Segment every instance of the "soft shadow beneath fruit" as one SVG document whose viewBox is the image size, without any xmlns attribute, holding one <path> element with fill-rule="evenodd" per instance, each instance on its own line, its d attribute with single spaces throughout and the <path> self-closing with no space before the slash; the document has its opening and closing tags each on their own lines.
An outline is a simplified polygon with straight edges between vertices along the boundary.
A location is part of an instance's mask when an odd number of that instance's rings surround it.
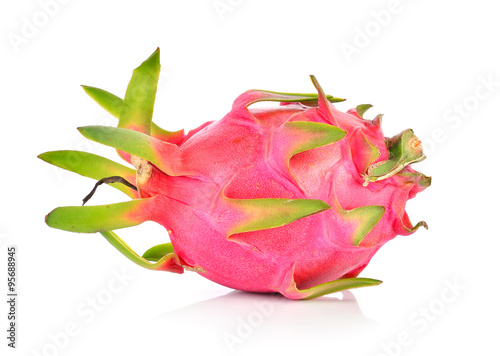
<svg viewBox="0 0 500 356">
<path fill-rule="evenodd" d="M 226 349 L 230 353 L 251 353 L 263 343 L 268 344 L 293 346 L 294 350 L 306 348 L 309 343 L 314 343 L 316 347 L 334 347 L 338 350 L 345 348 L 363 348 L 356 340 L 375 331 L 378 326 L 376 322 L 365 317 L 362 312 L 354 295 L 349 290 L 329 296 L 306 301 L 292 301 L 278 294 L 260 294 L 235 291 L 225 295 L 190 305 L 186 307 L 150 318 L 149 322 L 167 333 L 171 332 L 172 327 L 200 337 L 205 342 L 221 349 Z M 193 351 L 201 346 L 194 344 L 187 347 Z"/>
</svg>

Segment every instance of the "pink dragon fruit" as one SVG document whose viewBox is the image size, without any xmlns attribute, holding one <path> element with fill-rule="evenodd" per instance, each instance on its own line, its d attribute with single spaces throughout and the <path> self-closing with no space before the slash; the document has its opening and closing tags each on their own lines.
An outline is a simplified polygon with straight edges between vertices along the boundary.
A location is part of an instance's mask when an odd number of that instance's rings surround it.
<svg viewBox="0 0 500 356">
<path fill-rule="evenodd" d="M 165 131 L 151 122 L 160 66 L 158 50 L 134 71 L 123 100 L 103 90 L 84 86 L 84 90 L 104 108 L 119 119 L 118 127 L 89 126 L 78 129 L 88 139 L 116 148 L 120 156 L 134 166 L 135 170 L 89 153 L 73 151 L 55 151 L 38 156 L 47 162 L 99 181 L 96 185 L 108 183 L 127 194 L 133 200 L 108 205 L 64 207 L 57 208 L 46 216 L 46 223 L 51 227 L 79 233 L 100 233 L 130 260 L 148 269 L 181 273 L 185 270 L 194 271 L 215 282 L 234 289 L 256 292 L 278 292 L 291 299 L 308 299 L 345 289 L 376 285 L 382 281 L 357 277 L 380 247 L 397 235 L 409 235 L 426 222 L 412 225 L 405 211 L 405 202 L 430 185 L 430 178 L 410 168 L 410 164 L 424 159 L 421 143 L 409 129 L 391 138 L 385 138 L 380 127 L 381 115 L 372 120 L 363 120 L 363 114 L 372 105 L 360 105 L 346 113 L 338 111 L 332 103 L 345 100 L 325 95 L 315 78 L 310 76 L 318 94 L 291 94 L 257 90 L 246 91 L 236 99 L 231 110 L 222 120 L 206 123 L 189 133 Z M 158 222 L 167 229 L 171 242 L 153 247 L 140 256 L 111 230 L 137 225 L 148 220 Z M 260 101 L 278 101 L 281 105 L 268 108 L 249 109 L 250 105 Z"/>
</svg>

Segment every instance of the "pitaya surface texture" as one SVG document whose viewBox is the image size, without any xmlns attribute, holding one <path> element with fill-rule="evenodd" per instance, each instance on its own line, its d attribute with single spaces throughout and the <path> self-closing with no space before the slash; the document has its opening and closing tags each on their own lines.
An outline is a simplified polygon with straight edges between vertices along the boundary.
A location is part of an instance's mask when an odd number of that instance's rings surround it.
<svg viewBox="0 0 500 356">
<path fill-rule="evenodd" d="M 236 99 L 230 112 L 221 120 L 204 124 L 188 133 L 166 131 L 151 122 L 160 67 L 158 49 L 148 59 L 135 69 L 123 100 L 104 90 L 86 86 L 84 90 L 105 109 L 119 119 L 118 127 L 90 126 L 78 128 L 82 135 L 89 139 L 115 148 L 120 156 L 136 169 L 130 168 L 93 154 L 75 151 L 46 152 L 38 157 L 48 162 L 119 189 L 133 199 L 125 202 L 98 206 L 58 207 L 46 216 L 46 223 L 51 227 L 79 233 L 100 233 L 125 256 L 145 268 L 180 273 L 188 269 L 226 287 L 253 292 L 278 292 L 291 299 L 308 299 L 345 289 L 376 285 L 382 281 L 357 277 L 380 247 L 397 235 L 409 235 L 421 226 L 427 227 L 423 221 L 413 226 L 405 211 L 405 202 L 430 185 L 430 178 L 410 168 L 410 164 L 424 159 L 421 143 L 409 129 L 391 138 L 383 137 L 380 114 L 370 121 L 362 117 L 370 105 L 360 105 L 346 113 L 337 110 L 332 103 L 345 100 L 325 95 L 315 78 L 310 76 L 318 94 L 294 94 L 255 90 L 246 91 Z M 111 230 L 139 225 L 145 221 L 154 221 L 164 226 L 172 242 L 153 247 L 140 256 Z M 251 109 L 250 105 L 260 101 L 274 101 L 282 104 L 266 108 Z"/>
</svg>

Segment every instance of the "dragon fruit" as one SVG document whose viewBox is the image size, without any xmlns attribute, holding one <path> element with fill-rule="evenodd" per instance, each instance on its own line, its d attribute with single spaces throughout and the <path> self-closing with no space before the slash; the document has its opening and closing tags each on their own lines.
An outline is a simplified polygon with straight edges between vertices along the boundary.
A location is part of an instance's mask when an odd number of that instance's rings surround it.
<svg viewBox="0 0 500 356">
<path fill-rule="evenodd" d="M 93 154 L 75 151 L 54 151 L 41 154 L 40 158 L 52 164 L 98 181 L 96 185 L 107 183 L 127 194 L 132 200 L 107 205 L 58 207 L 46 216 L 46 223 L 53 228 L 82 233 L 100 232 L 111 244 L 132 261 L 145 268 L 180 273 L 193 271 L 221 285 L 244 291 L 278 293 L 292 299 L 308 299 L 342 290 L 381 284 L 379 280 L 357 277 L 381 246 L 398 235 L 410 235 L 426 222 L 412 225 L 405 211 L 405 202 L 430 185 L 430 178 L 410 168 L 410 164 L 423 160 L 422 145 L 410 128 L 391 138 L 385 138 L 381 129 L 381 114 L 369 121 L 362 117 L 370 105 L 360 105 L 346 113 L 337 110 L 332 103 L 345 100 L 324 94 L 315 77 L 310 76 L 318 94 L 294 94 L 257 90 L 246 91 L 236 99 L 230 112 L 221 120 L 207 123 L 187 133 L 166 131 L 151 122 L 160 69 L 158 49 L 134 71 L 123 100 L 104 90 L 86 86 L 84 90 L 107 111 L 119 119 L 118 127 L 90 126 L 78 128 L 82 135 L 91 140 L 115 148 L 120 156 L 136 169 L 130 168 Z M 145 221 L 155 221 L 166 228 L 171 242 L 152 247 L 141 256 L 135 252 L 112 230 L 138 225 Z M 265 108 L 249 108 L 251 104 L 261 101 L 273 101 L 281 104 Z"/>
</svg>

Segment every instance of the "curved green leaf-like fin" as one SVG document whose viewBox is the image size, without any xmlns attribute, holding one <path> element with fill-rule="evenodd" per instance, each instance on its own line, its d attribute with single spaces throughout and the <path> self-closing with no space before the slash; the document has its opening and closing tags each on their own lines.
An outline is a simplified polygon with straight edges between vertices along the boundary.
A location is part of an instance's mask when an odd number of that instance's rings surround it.
<svg viewBox="0 0 500 356">
<path fill-rule="evenodd" d="M 424 174 L 420 174 L 420 178 L 418 182 L 418 186 L 424 188 L 426 188 L 430 186 L 432 181 L 432 177 L 426 176 Z"/>
<path fill-rule="evenodd" d="M 356 111 L 359 117 L 363 118 L 364 113 L 374 105 L 368 104 L 361 104 L 356 107 Z"/>
<path fill-rule="evenodd" d="M 160 244 L 150 248 L 141 256 L 149 261 L 158 261 L 164 256 L 170 253 L 174 253 L 174 249 L 172 244 L 170 243 L 163 243 L 165 244 Z"/>
<path fill-rule="evenodd" d="M 380 127 L 381 125 L 383 114 L 379 114 L 372 120 L 372 124 L 377 127 Z"/>
<path fill-rule="evenodd" d="M 286 122 L 283 126 L 284 134 L 289 138 L 289 142 L 293 144 L 290 157 L 298 153 L 315 148 L 320 147 L 334 143 L 345 137 L 346 133 L 344 130 L 332 125 L 314 122 L 295 121 L 293 122 Z"/>
<path fill-rule="evenodd" d="M 149 135 L 151 131 L 151 125 L 156 94 L 160 70 L 160 53 L 158 48 L 153 54 L 138 67 L 134 71 L 127 88 L 119 118 L 119 122 L 118 127 L 132 129 Z"/>
<path fill-rule="evenodd" d="M 117 96 L 102 89 L 82 85 L 85 92 L 93 99 L 103 108 L 115 117 L 119 119 L 123 104 L 123 100 Z M 155 138 L 160 140 L 170 142 L 168 141 L 179 140 L 184 136 L 184 130 L 177 131 L 173 132 L 165 130 L 160 127 L 153 122 L 151 124 L 151 136 Z"/>
<path fill-rule="evenodd" d="M 165 254 L 160 257 L 152 264 L 147 258 L 140 256 L 113 231 L 101 231 L 100 233 L 121 253 L 130 260 L 140 266 L 150 270 L 166 271 L 181 274 L 185 271 L 184 270 L 180 263 L 180 261 L 176 254 L 172 251 Z"/>
<path fill-rule="evenodd" d="M 299 102 L 305 105 L 309 105 L 314 104 L 318 102 L 318 94 L 304 93 L 287 93 L 271 91 L 259 90 L 249 90 L 242 94 L 235 100 L 233 104 L 233 109 L 242 106 L 249 106 L 254 103 L 263 101 L 288 102 Z M 340 102 L 346 99 L 334 97 L 329 94 L 325 99 L 331 102 Z"/>
<path fill-rule="evenodd" d="M 419 172 L 406 172 L 403 170 L 396 174 L 398 176 L 406 178 L 410 181 L 413 182 L 413 181 L 417 181 L 418 186 L 421 188 L 426 188 L 430 186 L 432 181 L 432 177 L 427 176 Z"/>
<path fill-rule="evenodd" d="M 318 101 L 319 109 L 330 123 L 336 126 L 339 126 L 333 114 L 330 106 L 330 102 L 328 101 L 323 89 L 322 88 L 317 80 L 314 75 L 310 75 L 310 78 L 318 92 Z"/>
<path fill-rule="evenodd" d="M 117 150 L 126 152 L 132 155 L 145 159 L 167 174 L 174 176 L 188 174 L 183 172 L 181 165 L 181 151 L 179 147 L 174 144 L 158 140 L 147 135 L 136 131 L 127 129 L 103 126 L 87 126 L 78 128 L 82 135 L 91 140 L 117 149 Z"/>
<path fill-rule="evenodd" d="M 297 288 L 296 282 L 293 277 L 293 267 L 288 275 L 290 283 L 283 291 L 279 292 L 289 299 L 307 299 L 305 300 L 316 298 L 327 294 L 334 293 L 344 290 L 378 285 L 382 283 L 382 281 L 368 278 L 352 278 L 340 279 L 317 285 L 313 287 L 301 290 Z"/>
<path fill-rule="evenodd" d="M 93 206 L 78 206 L 58 207 L 48 214 L 45 218 L 46 223 L 51 227 L 71 232 L 92 233 L 129 227 L 138 225 L 150 219 L 154 208 L 154 203 L 155 197 L 152 198 L 138 199 L 126 202 L 112 204 Z"/>
<path fill-rule="evenodd" d="M 228 204 L 237 212 L 239 216 L 236 222 L 228 229 L 227 236 L 239 233 L 268 229 L 283 226 L 301 218 L 315 214 L 325 210 L 330 209 L 330 206 L 321 200 L 305 199 L 282 199 L 278 198 L 248 199 L 227 199 Z"/>
<path fill-rule="evenodd" d="M 368 169 L 380 156 L 380 152 L 378 148 L 373 144 L 369 140 L 360 129 L 355 131 L 357 132 L 353 132 L 350 137 L 351 147 L 356 147 L 359 149 L 352 149 L 351 154 L 353 158 L 354 163 L 360 174 L 365 174 Z"/>
<path fill-rule="evenodd" d="M 268 156 L 272 159 L 276 159 L 286 174 L 290 174 L 289 169 L 289 162 L 292 156 L 305 151 L 335 143 L 345 137 L 346 133 L 345 131 L 335 126 L 323 123 L 299 121 L 286 122 L 276 129 L 272 135 L 270 148 L 273 152 Z"/>
<path fill-rule="evenodd" d="M 341 220 L 354 226 L 354 229 L 352 233 L 352 241 L 354 246 L 359 246 L 364 239 L 382 218 L 385 212 L 385 207 L 381 205 L 375 205 L 363 206 L 347 210 L 343 209 L 337 199 L 335 194 L 333 198 L 332 208 L 341 216 Z M 334 195 L 335 191 L 333 191 Z"/>
<path fill-rule="evenodd" d="M 348 220 L 357 222 L 357 227 L 354 234 L 352 238 L 354 246 L 359 246 L 362 241 L 381 219 L 385 212 L 385 207 L 373 205 L 374 206 L 365 206 L 346 211 L 345 212 L 344 217 Z"/>
<path fill-rule="evenodd" d="M 119 118 L 123 105 L 123 100 L 117 96 L 109 92 L 99 88 L 84 85 L 80 85 L 84 90 L 93 100 L 114 117 Z"/>
<path fill-rule="evenodd" d="M 56 166 L 81 175 L 98 180 L 112 176 L 120 176 L 133 184 L 135 180 L 136 171 L 132 169 L 100 156 L 86 152 L 69 150 L 62 150 L 46 152 L 37 157 Z M 113 183 L 108 185 L 110 185 L 126 194 L 132 198 L 138 198 L 139 196 L 135 190 L 125 185 L 118 183 Z"/>
<path fill-rule="evenodd" d="M 411 226 L 411 224 L 410 223 L 408 227 L 403 221 L 403 225 L 404 227 L 407 231 L 412 233 L 416 231 L 421 227 L 423 227 L 427 230 L 428 230 L 428 226 L 426 222 L 425 221 L 421 221 L 416 224 L 414 225 L 416 226 Z"/>
<path fill-rule="evenodd" d="M 426 222 L 425 221 L 421 221 L 419 222 L 412 228 L 411 229 L 412 233 L 413 232 L 417 230 L 421 227 L 423 227 L 428 230 L 428 226 Z"/>
</svg>

